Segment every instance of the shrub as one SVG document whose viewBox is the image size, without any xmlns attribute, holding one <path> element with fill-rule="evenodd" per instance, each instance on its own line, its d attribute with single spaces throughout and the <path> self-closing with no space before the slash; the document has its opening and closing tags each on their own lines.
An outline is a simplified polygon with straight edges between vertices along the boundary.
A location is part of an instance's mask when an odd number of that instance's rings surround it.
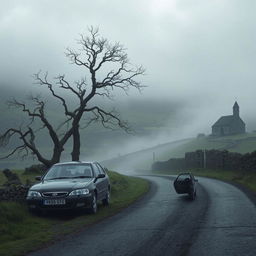
<svg viewBox="0 0 256 256">
<path fill-rule="evenodd" d="M 38 165 L 32 165 L 29 167 L 25 168 L 24 174 L 43 174 L 47 169 L 45 165 L 41 164 L 36 164 Z"/>
</svg>

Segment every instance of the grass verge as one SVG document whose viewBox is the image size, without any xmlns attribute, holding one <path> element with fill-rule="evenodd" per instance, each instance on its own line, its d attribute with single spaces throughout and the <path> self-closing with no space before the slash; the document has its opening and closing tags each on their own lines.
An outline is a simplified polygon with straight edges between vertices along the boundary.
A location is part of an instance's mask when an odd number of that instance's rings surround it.
<svg viewBox="0 0 256 256">
<path fill-rule="evenodd" d="M 241 185 L 253 192 L 256 193 L 256 173 L 238 171 L 224 170 L 194 169 L 190 171 L 196 176 L 199 176 L 213 178 L 218 179 L 224 181 L 230 182 Z M 176 175 L 180 172 L 166 171 L 154 171 L 155 174 L 163 174 Z"/>
<path fill-rule="evenodd" d="M 64 235 L 84 229 L 88 225 L 95 223 L 109 216 L 113 215 L 129 205 L 148 191 L 149 187 L 149 183 L 145 180 L 137 178 L 121 175 L 115 172 L 108 172 L 112 184 L 111 203 L 109 207 L 105 207 L 100 204 L 98 213 L 95 215 L 77 213 L 67 216 L 67 214 L 49 215 L 40 217 L 30 214 L 27 209 L 26 205 L 13 202 L 0 202 L 0 256 L 11 256 L 24 255 L 27 253 L 59 239 Z M 20 177 L 23 181 L 31 177 Z M 21 176 L 22 176 L 21 172 L 17 172 Z M 3 181 L 0 176 L 0 182 Z"/>
<path fill-rule="evenodd" d="M 256 192 L 256 173 L 247 172 L 237 171 L 217 170 L 193 170 L 193 173 L 198 176 L 202 176 L 211 178 L 215 178 L 221 180 L 236 183 L 242 185 L 247 188 L 253 192 Z"/>
</svg>

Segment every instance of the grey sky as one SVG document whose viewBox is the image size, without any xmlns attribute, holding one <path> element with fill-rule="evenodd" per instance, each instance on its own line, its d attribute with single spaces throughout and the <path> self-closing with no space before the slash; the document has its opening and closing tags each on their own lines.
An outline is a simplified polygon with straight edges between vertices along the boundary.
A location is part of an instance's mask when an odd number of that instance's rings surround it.
<svg viewBox="0 0 256 256">
<path fill-rule="evenodd" d="M 23 90 L 23 86 L 33 84 L 30 75 L 40 70 L 48 71 L 51 76 L 64 73 L 68 73 L 72 79 L 77 79 L 78 72 L 73 71 L 64 55 L 65 47 L 73 46 L 80 33 L 85 33 L 88 26 L 99 26 L 101 34 L 112 41 L 118 41 L 125 45 L 132 63 L 141 64 L 146 68 L 147 75 L 142 79 L 147 86 L 142 95 L 134 92 L 130 94 L 136 98 L 145 98 L 159 101 L 163 99 L 168 100 L 182 101 L 186 107 L 182 108 L 192 120 L 190 125 L 195 131 L 210 133 L 210 126 L 221 115 L 227 115 L 231 113 L 233 104 L 236 99 L 241 107 L 241 114 L 249 129 L 255 129 L 253 120 L 255 107 L 256 55 L 256 1 L 252 0 L 154 0 L 131 0 L 127 1 L 113 0 L 97 0 L 93 1 L 81 0 L 41 0 L 5 1 L 1 0 L 0 19 L 0 54 L 1 58 L 0 67 L 0 86 L 14 86 Z"/>
</svg>

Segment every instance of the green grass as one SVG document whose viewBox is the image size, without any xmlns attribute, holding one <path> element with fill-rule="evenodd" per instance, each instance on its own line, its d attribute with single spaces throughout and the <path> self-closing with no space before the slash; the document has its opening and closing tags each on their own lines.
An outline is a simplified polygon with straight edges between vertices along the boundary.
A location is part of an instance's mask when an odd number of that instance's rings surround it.
<svg viewBox="0 0 256 256">
<path fill-rule="evenodd" d="M 37 217 L 30 214 L 27 210 L 26 206 L 15 202 L 1 202 L 0 205 L 0 255 L 22 255 L 26 252 L 30 250 L 34 247 L 40 246 L 44 242 L 48 241 L 54 236 L 50 231 L 51 226 L 55 223 L 53 220 L 49 220 Z"/>
<path fill-rule="evenodd" d="M 149 190 L 149 183 L 143 179 L 125 176 L 114 172 L 109 172 L 109 176 L 112 184 L 111 202 L 109 207 L 104 207 L 101 203 L 99 206 L 99 212 L 95 215 L 77 213 L 72 216 L 61 215 L 61 216 L 48 215 L 41 217 L 33 215 L 27 209 L 26 205 L 14 202 L 0 202 L 0 256 L 10 256 L 23 255 L 42 246 L 51 241 L 59 239 L 62 236 L 69 233 L 83 229 L 88 225 L 95 223 L 107 217 L 115 214 L 136 200 Z M 35 175 L 25 175 L 20 171 L 16 171 L 24 182 L 28 179 L 32 179 Z M 3 176 L 0 171 L 0 184 L 4 182 Z"/>
<path fill-rule="evenodd" d="M 236 146 L 235 147 L 230 149 L 230 151 L 234 152 L 238 152 L 244 154 L 250 152 L 252 152 L 256 150 L 256 139 L 251 140 L 247 139 L 248 140 L 242 140 L 238 141 Z"/>
<path fill-rule="evenodd" d="M 198 176 L 202 176 L 212 178 L 214 178 L 225 181 L 229 181 L 234 182 L 240 184 L 244 186 L 252 191 L 256 192 L 256 173 L 246 172 L 238 171 L 218 170 L 193 170 L 193 173 Z"/>
<path fill-rule="evenodd" d="M 182 157 L 184 157 L 185 153 L 195 151 L 201 149 L 222 149 L 228 144 L 224 141 L 222 141 L 216 140 L 218 141 L 207 139 L 209 138 L 202 138 L 200 139 L 192 139 L 186 143 L 171 149 L 172 150 L 167 150 L 162 154 L 161 155 L 161 159 L 165 159 L 167 160 L 171 158 Z"/>
<path fill-rule="evenodd" d="M 256 150 L 256 133 L 246 133 L 246 134 L 227 136 L 215 138 L 211 137 L 206 137 L 198 139 L 196 138 L 192 139 L 186 143 L 176 147 L 169 150 L 168 149 L 160 155 L 161 160 L 167 160 L 171 158 L 180 157 L 184 157 L 185 153 L 188 152 L 195 151 L 200 149 L 204 150 L 205 149 L 209 150 L 211 149 L 222 150 L 226 149 L 233 152 L 244 153 L 252 152 Z M 156 150 L 157 153 L 157 147 Z"/>
<path fill-rule="evenodd" d="M 208 170 L 200 169 L 192 169 L 194 170 L 189 170 L 196 176 L 198 176 L 212 178 L 218 179 L 223 181 L 234 182 L 242 185 L 250 190 L 254 192 L 256 192 L 256 173 L 238 171 L 224 170 L 212 170 L 206 169 Z M 175 171 L 153 171 L 153 173 L 161 174 L 176 175 L 181 172 Z"/>
<path fill-rule="evenodd" d="M 2 171 L 0 171 L 0 186 L 6 182 L 6 179 Z"/>
</svg>

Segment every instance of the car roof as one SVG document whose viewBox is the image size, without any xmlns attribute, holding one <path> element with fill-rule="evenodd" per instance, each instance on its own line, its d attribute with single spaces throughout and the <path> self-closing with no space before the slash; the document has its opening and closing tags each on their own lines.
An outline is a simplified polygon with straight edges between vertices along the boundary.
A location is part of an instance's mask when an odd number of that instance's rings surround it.
<svg viewBox="0 0 256 256">
<path fill-rule="evenodd" d="M 58 165 L 63 165 L 78 164 L 94 164 L 98 162 L 92 161 L 70 161 L 68 162 L 62 162 L 54 164 L 55 166 Z"/>
</svg>

